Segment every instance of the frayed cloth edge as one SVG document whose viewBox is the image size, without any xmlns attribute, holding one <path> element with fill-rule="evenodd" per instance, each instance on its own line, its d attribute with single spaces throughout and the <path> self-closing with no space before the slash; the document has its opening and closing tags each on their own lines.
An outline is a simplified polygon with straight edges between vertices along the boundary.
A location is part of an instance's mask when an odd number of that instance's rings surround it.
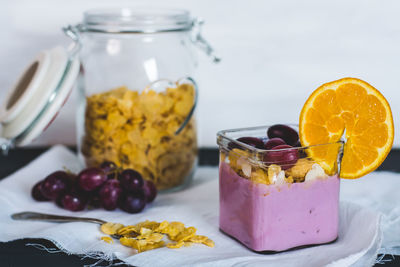
<svg viewBox="0 0 400 267">
<path fill-rule="evenodd" d="M 116 266 L 125 264 L 129 264 L 116 257 L 113 253 L 109 254 L 102 252 L 95 252 L 97 251 L 75 254 L 77 253 L 72 253 L 64 248 L 56 241 L 52 239 L 45 239 L 53 243 L 56 247 L 57 248 L 49 248 L 42 244 L 36 243 L 27 243 L 26 246 L 30 246 L 43 251 L 54 254 L 55 253 L 60 253 L 60 252 L 64 253 L 68 255 L 74 255 L 78 256 L 81 260 L 88 259 L 86 258 L 97 260 L 94 264 L 84 265 L 84 267 L 99 267 L 99 266 L 103 267 Z M 122 261 L 119 263 L 114 263 L 112 262 L 117 259 Z M 105 261 L 107 265 L 101 265 L 99 264 L 105 263 Z"/>
</svg>

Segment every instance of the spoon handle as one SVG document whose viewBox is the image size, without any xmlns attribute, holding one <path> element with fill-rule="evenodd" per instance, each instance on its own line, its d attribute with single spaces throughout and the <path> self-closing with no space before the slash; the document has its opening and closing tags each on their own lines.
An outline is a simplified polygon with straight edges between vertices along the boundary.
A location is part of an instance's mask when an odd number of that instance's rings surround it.
<svg viewBox="0 0 400 267">
<path fill-rule="evenodd" d="M 48 214 L 32 212 L 22 212 L 20 213 L 16 213 L 11 215 L 11 218 L 15 220 L 36 220 L 40 221 L 61 222 L 89 222 L 99 224 L 101 225 L 107 222 L 99 219 L 83 217 L 63 216 Z"/>
</svg>

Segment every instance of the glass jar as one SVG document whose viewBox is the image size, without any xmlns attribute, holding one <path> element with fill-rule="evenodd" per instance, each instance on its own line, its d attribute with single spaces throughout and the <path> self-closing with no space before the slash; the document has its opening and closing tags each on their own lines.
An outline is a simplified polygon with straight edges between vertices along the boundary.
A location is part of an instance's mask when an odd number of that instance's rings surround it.
<svg viewBox="0 0 400 267">
<path fill-rule="evenodd" d="M 335 241 L 338 237 L 339 211 L 340 163 L 342 155 L 343 142 L 323 144 L 307 147 L 294 147 L 266 150 L 253 147 L 237 140 L 240 137 L 256 137 L 264 140 L 269 126 L 259 127 L 220 131 L 217 135 L 217 141 L 220 152 L 219 178 L 220 202 L 220 215 L 219 224 L 222 231 L 238 240 L 251 249 L 257 251 L 282 251 L 301 246 L 327 243 Z"/>
<path fill-rule="evenodd" d="M 197 141 L 195 119 L 193 115 L 197 100 L 197 86 L 192 77 L 197 64 L 195 45 L 206 50 L 209 55 L 213 55 L 213 51 L 200 35 L 199 27 L 202 22 L 192 18 L 186 10 L 152 9 L 145 10 L 127 9 L 115 10 L 95 10 L 84 13 L 84 22 L 75 26 L 69 26 L 64 29 L 65 33 L 75 41 L 75 46 L 72 50 L 78 53 L 81 64 L 78 80 L 79 100 L 77 115 L 77 132 L 79 156 L 86 166 L 97 166 L 105 161 L 111 161 L 123 168 L 132 168 L 141 173 L 144 178 L 153 181 L 159 190 L 176 189 L 186 184 L 191 180 L 197 158 Z"/>
</svg>

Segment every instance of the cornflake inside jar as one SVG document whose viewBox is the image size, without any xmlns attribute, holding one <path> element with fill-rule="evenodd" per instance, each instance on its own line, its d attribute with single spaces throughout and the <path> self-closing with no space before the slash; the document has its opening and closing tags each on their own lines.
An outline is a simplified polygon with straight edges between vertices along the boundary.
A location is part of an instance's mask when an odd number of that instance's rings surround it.
<svg viewBox="0 0 400 267">
<path fill-rule="evenodd" d="M 191 171 L 197 155 L 197 144 L 195 122 L 193 116 L 179 134 L 175 134 L 188 115 L 193 105 L 195 92 L 193 85 L 189 84 L 181 84 L 174 88 L 168 88 L 163 92 L 157 92 L 153 90 L 145 90 L 141 92 L 130 90 L 126 87 L 122 87 L 106 92 L 87 97 L 85 117 L 85 134 L 82 141 L 82 150 L 87 166 L 96 166 L 105 161 L 112 161 L 123 168 L 132 168 L 143 174 L 144 178 L 153 182 L 159 190 L 171 188 L 182 184 Z"/>
</svg>

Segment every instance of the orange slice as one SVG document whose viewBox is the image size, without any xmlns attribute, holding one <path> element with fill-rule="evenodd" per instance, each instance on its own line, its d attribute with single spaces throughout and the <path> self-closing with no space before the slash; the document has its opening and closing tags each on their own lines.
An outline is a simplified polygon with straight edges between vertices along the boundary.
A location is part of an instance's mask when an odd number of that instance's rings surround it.
<svg viewBox="0 0 400 267">
<path fill-rule="evenodd" d="M 394 136 L 394 130 L 392 113 L 388 102 L 380 92 L 368 83 L 356 78 L 344 78 L 339 80 L 324 84 L 314 91 L 303 106 L 300 116 L 299 131 L 301 145 L 306 146 L 337 142 L 344 136 L 345 142 L 341 166 L 340 177 L 351 179 L 358 178 L 376 169 L 384 160 L 392 147 Z M 328 171 L 332 169 L 331 159 L 336 157 L 337 152 L 325 150 L 325 154 L 317 149 L 308 149 L 309 156 L 322 163 L 322 167 Z"/>
</svg>

